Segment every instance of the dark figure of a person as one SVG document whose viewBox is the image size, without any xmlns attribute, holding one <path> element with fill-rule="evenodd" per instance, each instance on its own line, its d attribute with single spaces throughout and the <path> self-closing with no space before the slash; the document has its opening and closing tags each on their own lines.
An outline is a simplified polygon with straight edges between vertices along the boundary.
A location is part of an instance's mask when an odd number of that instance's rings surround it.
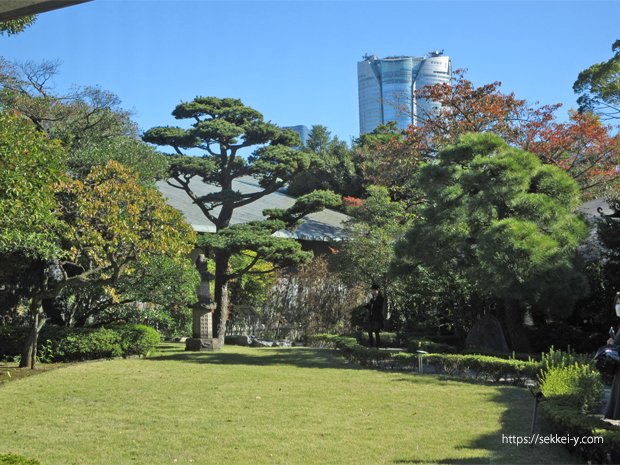
<svg viewBox="0 0 620 465">
<path fill-rule="evenodd" d="M 611 392 L 604 414 L 604 418 L 613 419 L 620 419 L 620 364 L 615 369 L 611 387 Z M 615 337 L 612 341 L 611 337 L 608 341 L 608 344 L 612 343 L 620 346 L 620 329 L 617 329 Z"/>
<path fill-rule="evenodd" d="M 610 395 L 604 414 L 604 418 L 617 420 L 620 419 L 620 365 L 618 365 L 615 370 L 612 382 Z M 617 324 L 616 334 L 613 340 L 610 337 L 607 341 L 608 344 L 613 344 L 620 345 L 620 324 Z M 620 293 L 617 293 L 614 302 L 614 308 L 618 305 L 620 305 Z M 617 316 L 616 323 L 620 323 L 620 320 Z M 618 309 L 615 310 L 618 314 Z"/>
<path fill-rule="evenodd" d="M 378 285 L 373 285 L 371 288 L 371 292 L 372 296 L 367 305 L 368 313 L 368 325 L 369 345 L 371 348 L 374 344 L 379 349 L 380 343 L 380 332 L 383 328 L 383 313 L 384 299 L 381 293 Z M 374 342 L 373 339 L 373 333 L 374 335 Z"/>
</svg>

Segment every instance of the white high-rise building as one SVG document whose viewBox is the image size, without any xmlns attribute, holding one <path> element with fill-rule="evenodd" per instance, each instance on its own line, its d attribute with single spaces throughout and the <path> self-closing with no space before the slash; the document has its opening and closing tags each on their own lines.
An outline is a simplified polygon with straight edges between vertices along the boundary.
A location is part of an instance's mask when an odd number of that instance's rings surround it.
<svg viewBox="0 0 620 465">
<path fill-rule="evenodd" d="M 426 57 L 395 56 L 381 59 L 375 56 L 364 56 L 363 61 L 358 62 L 358 78 L 360 134 L 372 132 L 377 126 L 394 120 L 399 128 L 404 129 L 412 124 L 416 124 L 428 114 L 436 110 L 440 106 L 435 102 L 415 98 L 415 91 L 425 86 L 440 83 L 449 83 L 451 78 L 451 59 L 442 52 L 430 52 Z"/>
</svg>

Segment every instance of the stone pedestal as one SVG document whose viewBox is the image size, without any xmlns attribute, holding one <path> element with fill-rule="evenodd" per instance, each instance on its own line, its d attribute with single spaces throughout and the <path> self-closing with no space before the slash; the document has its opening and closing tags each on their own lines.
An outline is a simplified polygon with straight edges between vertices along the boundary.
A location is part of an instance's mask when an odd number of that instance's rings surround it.
<svg viewBox="0 0 620 465">
<path fill-rule="evenodd" d="M 193 307 L 192 337 L 186 340 L 186 350 L 189 351 L 214 350 L 219 349 L 218 340 L 213 338 L 213 333 L 212 318 L 214 306 L 205 304 L 198 304 Z"/>
</svg>

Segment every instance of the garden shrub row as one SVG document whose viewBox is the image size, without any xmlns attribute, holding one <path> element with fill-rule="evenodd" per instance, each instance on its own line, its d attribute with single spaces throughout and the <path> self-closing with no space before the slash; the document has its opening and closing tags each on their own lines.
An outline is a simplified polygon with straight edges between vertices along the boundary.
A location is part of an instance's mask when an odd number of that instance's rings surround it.
<svg viewBox="0 0 620 465">
<path fill-rule="evenodd" d="M 434 341 L 424 337 L 407 334 L 402 334 L 391 332 L 381 332 L 380 338 L 381 342 L 381 347 L 385 348 L 396 347 L 402 347 L 411 352 L 415 352 L 419 350 L 435 353 L 452 353 L 457 352 L 457 347 L 446 343 Z M 358 332 L 355 336 L 359 345 L 365 345 L 368 338 L 366 333 Z"/>
<path fill-rule="evenodd" d="M 579 454 L 590 463 L 620 463 L 620 430 L 597 417 L 587 414 L 590 412 L 600 410 L 602 394 L 604 388 L 600 374 L 593 365 L 592 357 L 588 355 L 563 352 L 552 349 L 542 356 L 542 372 L 539 378 L 541 391 L 545 397 L 541 405 L 544 413 L 558 435 L 574 438 L 589 438 L 602 437 L 602 443 L 566 443 L 566 447 Z"/>
<path fill-rule="evenodd" d="M 571 440 L 564 445 L 574 452 L 579 454 L 589 463 L 620 463 L 620 430 L 599 418 L 584 414 L 573 404 L 562 399 L 549 398 L 541 403 L 541 408 L 557 435 L 573 438 L 589 438 L 602 437 L 602 443 L 581 443 L 576 445 Z"/>
<path fill-rule="evenodd" d="M 424 363 L 431 365 L 445 374 L 465 376 L 483 380 L 497 382 L 503 380 L 517 384 L 521 384 L 528 379 L 536 378 L 542 365 L 534 360 L 527 361 L 469 354 L 440 354 L 430 353 L 422 355 Z M 393 352 L 364 347 L 356 342 L 356 338 L 325 334 L 318 334 L 310 338 L 309 342 L 314 345 L 333 347 L 337 348 L 347 358 L 364 366 L 405 369 L 418 368 L 418 354 L 405 352 Z"/>
<path fill-rule="evenodd" d="M 38 340 L 38 357 L 41 362 L 61 362 L 91 360 L 105 358 L 136 356 L 145 356 L 155 349 L 160 341 L 160 335 L 155 329 L 142 325 L 127 325 L 108 328 L 72 328 L 53 326 L 43 327 Z M 20 354 L 29 332 L 29 328 L 21 327 L 0 327 L 0 357 L 14 357 Z"/>
</svg>

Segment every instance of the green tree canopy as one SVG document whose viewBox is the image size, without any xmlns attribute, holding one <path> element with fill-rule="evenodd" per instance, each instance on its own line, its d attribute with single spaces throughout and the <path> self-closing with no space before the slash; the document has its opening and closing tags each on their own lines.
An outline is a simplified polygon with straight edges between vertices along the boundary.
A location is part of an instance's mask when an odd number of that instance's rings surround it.
<svg viewBox="0 0 620 465">
<path fill-rule="evenodd" d="M 360 179 L 356 172 L 353 152 L 344 141 L 340 140 L 336 137 L 331 138 L 331 133 L 324 125 L 314 125 L 311 129 L 304 151 L 309 155 L 310 163 L 309 168 L 293 176 L 288 186 L 287 193 L 293 196 L 300 196 L 311 192 L 317 189 L 330 190 L 344 196 L 351 196 L 358 197 L 362 195 Z"/>
<path fill-rule="evenodd" d="M 613 57 L 606 61 L 595 64 L 580 73 L 573 86 L 573 90 L 579 95 L 578 102 L 580 112 L 591 111 L 598 113 L 604 119 L 620 119 L 620 40 L 616 40 L 612 45 Z"/>
<path fill-rule="evenodd" d="M 535 155 L 509 146 L 498 136 L 472 133 L 460 137 L 457 143 L 439 151 L 436 162 L 425 165 L 420 171 L 418 182 L 427 202 L 415 224 L 396 248 L 396 270 L 402 273 L 422 265 L 439 275 L 456 273 L 480 291 L 492 296 L 505 305 L 504 319 L 515 350 L 527 348 L 521 329 L 523 313 L 527 305 L 540 305 L 549 313 L 567 316 L 575 299 L 584 291 L 584 277 L 575 271 L 574 264 L 576 248 L 587 232 L 585 224 L 573 213 L 579 204 L 579 189 L 575 181 L 559 168 L 542 164 Z"/>
<path fill-rule="evenodd" d="M 132 136 L 137 139 L 137 128 L 130 118 L 130 114 L 120 108 L 120 99 L 114 94 L 95 86 L 77 86 L 62 94 L 54 91 L 53 80 L 58 71 L 59 63 L 55 61 L 27 62 L 10 62 L 0 57 L 0 108 L 17 110 L 32 121 L 39 130 L 48 134 L 51 138 L 61 140 L 70 156 L 75 149 L 91 143 L 96 143 L 118 136 Z"/>
<path fill-rule="evenodd" d="M 32 123 L 26 118 L 16 112 L 2 111 L 0 115 L 0 257 L 4 257 L 2 269 L 3 275 L 11 271 L 12 267 L 8 265 L 9 257 L 13 257 L 12 263 L 16 266 L 26 264 L 25 258 L 31 260 L 51 258 L 59 253 L 57 229 L 59 222 L 54 187 L 64 176 L 65 153 L 58 141 L 51 141 L 42 133 L 38 132 Z"/>
<path fill-rule="evenodd" d="M 215 225 L 216 233 L 204 236 L 202 244 L 215 261 L 215 301 L 217 305 L 214 326 L 219 339 L 223 343 L 228 311 L 228 282 L 252 271 L 258 260 L 264 260 L 278 267 L 302 263 L 310 258 L 296 241 L 273 237 L 274 232 L 287 226 L 292 227 L 306 214 L 340 203 L 340 197 L 329 193 L 310 194 L 301 198 L 288 211 L 272 210 L 264 213 L 269 216 L 267 220 L 231 226 L 231 219 L 234 211 L 284 187 L 292 177 L 309 167 L 309 156 L 296 148 L 301 144 L 297 134 L 266 121 L 258 111 L 246 106 L 236 98 L 196 97 L 193 101 L 180 103 L 171 113 L 178 119 L 190 121 L 189 127 L 154 127 L 144 133 L 143 140 L 157 145 L 173 147 L 174 151 L 170 156 L 169 184 L 185 192 L 201 210 L 205 217 Z M 251 176 L 258 180 L 260 189 L 254 192 L 242 193 L 233 187 L 233 180 L 243 176 Z M 192 187 L 196 181 L 218 186 L 219 191 L 200 197 Z M 251 262 L 233 270 L 232 255 L 248 252 L 255 254 Z M 202 151 L 203 156 L 192 156 L 185 153 L 188 148 Z M 242 150 L 254 147 L 253 154 L 246 158 L 242 157 Z"/>
<path fill-rule="evenodd" d="M 36 20 L 36 15 L 29 15 L 17 19 L 5 21 L 0 21 L 0 35 L 5 35 L 9 36 L 18 34 L 24 31 L 28 27 L 32 25 Z"/>
</svg>

